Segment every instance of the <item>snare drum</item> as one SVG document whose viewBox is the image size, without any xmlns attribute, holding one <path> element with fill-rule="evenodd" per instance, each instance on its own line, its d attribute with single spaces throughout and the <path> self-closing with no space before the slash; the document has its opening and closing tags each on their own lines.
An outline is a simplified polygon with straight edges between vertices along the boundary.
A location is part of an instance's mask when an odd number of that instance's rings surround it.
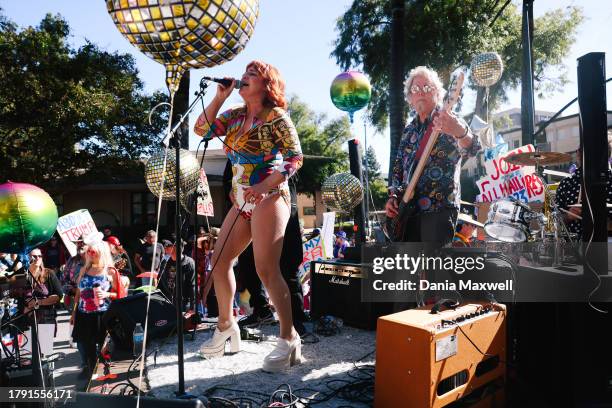
<svg viewBox="0 0 612 408">
<path fill-rule="evenodd" d="M 484 228 L 485 232 L 492 238 L 505 242 L 526 242 L 530 234 L 529 227 L 526 217 L 527 210 L 519 205 L 508 199 L 501 199 L 492 204 L 489 210 L 488 216 Z"/>
</svg>

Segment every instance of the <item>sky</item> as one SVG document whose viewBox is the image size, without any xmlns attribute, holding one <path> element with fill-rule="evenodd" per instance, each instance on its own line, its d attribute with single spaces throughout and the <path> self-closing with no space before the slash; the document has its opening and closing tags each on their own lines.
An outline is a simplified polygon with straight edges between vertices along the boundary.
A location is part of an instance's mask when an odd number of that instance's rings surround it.
<svg viewBox="0 0 612 408">
<path fill-rule="evenodd" d="M 195 92 L 202 76 L 231 77 L 240 77 L 247 63 L 255 59 L 263 60 L 276 66 L 285 78 L 287 95 L 295 94 L 317 112 L 325 113 L 329 119 L 346 115 L 333 106 L 329 96 L 329 88 L 332 81 L 341 71 L 330 54 L 336 37 L 335 22 L 351 4 L 353 0 L 261 0 L 260 5 L 260 15 L 253 35 L 244 50 L 235 59 L 217 67 L 191 71 L 191 96 Z M 104 0 L 0 0 L 0 6 L 7 17 L 22 27 L 37 25 L 46 13 L 61 14 L 68 22 L 72 31 L 71 44 L 77 47 L 89 40 L 108 52 L 117 51 L 134 55 L 147 92 L 165 88 L 165 70 L 163 66 L 147 57 L 134 47 L 119 33 L 108 14 Z M 536 17 L 551 9 L 574 5 L 582 7 L 586 18 L 585 22 L 579 27 L 577 40 L 564 62 L 568 69 L 570 82 L 563 91 L 544 100 L 536 99 L 536 109 L 556 112 L 568 102 L 577 96 L 576 61 L 578 57 L 589 52 L 605 52 L 608 59 L 606 78 L 612 76 L 612 0 L 534 0 L 534 13 Z M 388 168 L 389 132 L 375 133 L 373 129 L 364 125 L 363 114 L 357 112 L 352 130 L 356 137 L 374 146 L 383 172 Z M 510 92 L 510 101 L 502 106 L 502 110 L 520 106 L 520 89 Z M 464 108 L 470 110 L 475 98 L 468 93 L 465 97 Z M 241 98 L 235 92 L 229 99 L 225 106 L 240 102 Z M 190 148 L 194 150 L 199 140 L 193 133 L 190 138 Z M 212 99 L 214 92 L 213 86 L 205 98 L 205 104 Z M 191 127 L 201 110 L 197 109 L 190 118 Z M 566 113 L 577 113 L 578 107 L 575 103 Z M 612 98 L 612 86 L 608 86 L 608 99 Z M 210 147 L 217 148 L 221 145 L 215 140 Z"/>
</svg>

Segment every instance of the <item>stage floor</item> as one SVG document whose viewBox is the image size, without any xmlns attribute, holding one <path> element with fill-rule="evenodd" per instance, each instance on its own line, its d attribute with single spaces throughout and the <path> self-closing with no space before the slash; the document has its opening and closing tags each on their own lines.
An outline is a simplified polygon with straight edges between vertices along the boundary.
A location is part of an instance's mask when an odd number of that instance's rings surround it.
<svg viewBox="0 0 612 408">
<path fill-rule="evenodd" d="M 242 351 L 236 354 L 205 360 L 195 355 L 201 343 L 211 336 L 211 330 L 201 331 L 196 334 L 195 341 L 191 341 L 191 335 L 186 335 L 184 344 L 185 378 L 185 387 L 187 392 L 196 396 L 213 396 L 227 398 L 242 396 L 265 400 L 282 384 L 289 384 L 296 396 L 321 399 L 332 393 L 332 389 L 337 389 L 361 378 L 365 380 L 360 386 L 354 387 L 367 394 L 366 385 L 371 379 L 370 399 L 373 395 L 373 365 L 375 357 L 375 332 L 343 326 L 340 333 L 329 337 L 317 335 L 319 343 L 302 345 L 303 364 L 292 367 L 288 372 L 272 374 L 261 370 L 264 357 L 274 348 L 279 326 L 263 326 L 260 330 L 271 339 L 259 343 L 248 341 L 242 341 Z M 152 397 L 172 398 L 178 387 L 177 340 L 176 336 L 163 343 L 157 340 L 148 348 L 148 352 L 159 346 L 155 366 L 152 354 L 147 361 L 147 375 Z M 349 402 L 336 395 L 332 398 L 316 405 L 324 407 L 335 407 L 342 406 L 363 407 L 372 405 L 353 401 Z M 235 390 L 230 391 L 219 387 Z"/>
</svg>

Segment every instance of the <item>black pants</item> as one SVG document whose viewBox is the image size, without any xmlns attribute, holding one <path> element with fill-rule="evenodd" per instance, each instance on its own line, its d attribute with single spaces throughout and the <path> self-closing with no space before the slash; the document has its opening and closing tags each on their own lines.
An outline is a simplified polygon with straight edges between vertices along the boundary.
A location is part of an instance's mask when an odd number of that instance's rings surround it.
<svg viewBox="0 0 612 408">
<path fill-rule="evenodd" d="M 292 312 L 293 320 L 297 322 L 304 322 L 305 318 L 303 306 L 303 297 L 302 288 L 297 275 L 298 268 L 303 258 L 301 235 L 299 223 L 299 219 L 296 214 L 292 214 L 288 222 L 285 233 L 280 261 L 280 267 L 282 275 L 288 286 L 291 299 Z M 261 281 L 256 272 L 252 244 L 238 257 L 238 266 L 240 277 L 244 285 L 251 295 L 249 302 L 254 314 L 263 313 L 264 309 L 268 306 L 268 301 Z"/>
<path fill-rule="evenodd" d="M 106 330 L 100 319 L 105 312 L 83 313 L 77 311 L 75 318 L 75 322 L 72 336 L 75 342 L 83 344 L 87 360 L 87 364 L 90 370 L 94 370 L 99 351 L 100 351 L 106 336 Z"/>
<path fill-rule="evenodd" d="M 433 212 L 418 213 L 416 216 L 409 218 L 405 229 L 404 242 L 420 242 L 427 243 L 427 246 L 432 248 L 441 247 L 451 242 L 454 236 L 457 217 L 458 212 L 456 208 L 445 208 L 439 211 Z"/>
</svg>

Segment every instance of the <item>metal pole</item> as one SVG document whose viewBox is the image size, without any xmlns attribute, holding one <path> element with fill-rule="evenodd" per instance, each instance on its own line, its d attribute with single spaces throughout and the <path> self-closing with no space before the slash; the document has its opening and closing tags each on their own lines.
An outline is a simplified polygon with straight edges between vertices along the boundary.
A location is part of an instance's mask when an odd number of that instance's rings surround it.
<svg viewBox="0 0 612 408">
<path fill-rule="evenodd" d="M 389 94 L 389 113 L 390 135 L 390 152 L 388 172 L 388 179 L 390 184 L 395 159 L 397 155 L 397 149 L 403 132 L 404 124 L 404 107 L 405 105 L 403 93 L 404 69 L 404 21 L 405 7 L 404 0 L 392 0 L 391 33 L 390 71 Z"/>
<path fill-rule="evenodd" d="M 535 144 L 534 135 L 534 102 L 533 79 L 532 46 L 533 8 L 533 0 L 523 0 L 522 25 L 522 55 L 521 114 L 522 145 L 531 144 Z"/>
</svg>

